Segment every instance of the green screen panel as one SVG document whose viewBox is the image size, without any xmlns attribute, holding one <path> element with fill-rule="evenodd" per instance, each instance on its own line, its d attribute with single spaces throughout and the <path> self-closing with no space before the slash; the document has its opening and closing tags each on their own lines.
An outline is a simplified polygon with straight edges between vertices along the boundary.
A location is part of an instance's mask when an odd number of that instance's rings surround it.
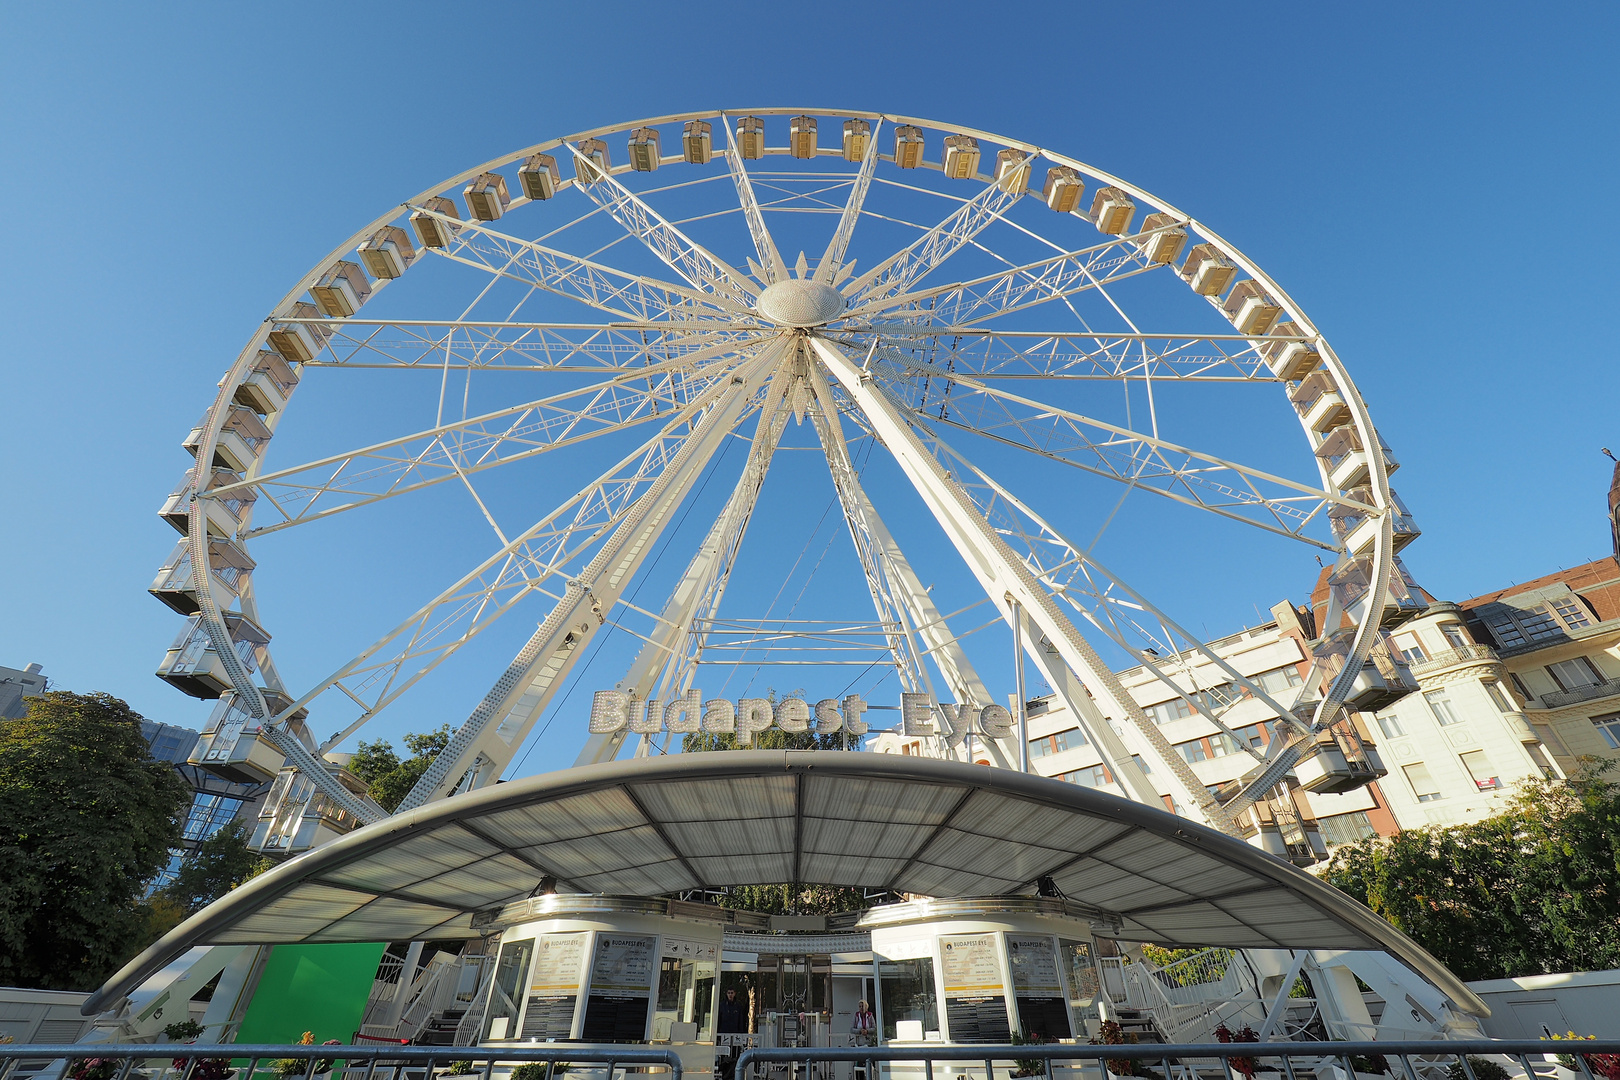
<svg viewBox="0 0 1620 1080">
<path fill-rule="evenodd" d="M 273 948 L 235 1039 L 236 1043 L 297 1044 L 305 1031 L 311 1032 L 316 1045 L 332 1038 L 350 1044 L 361 1020 L 386 943 L 344 943 L 312 945 L 278 945 Z"/>
</svg>

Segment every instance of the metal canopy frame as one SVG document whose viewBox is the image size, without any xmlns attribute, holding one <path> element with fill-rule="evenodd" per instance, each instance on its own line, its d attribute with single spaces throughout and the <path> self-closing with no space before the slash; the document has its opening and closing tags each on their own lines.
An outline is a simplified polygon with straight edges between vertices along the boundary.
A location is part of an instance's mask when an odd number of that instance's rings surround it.
<svg viewBox="0 0 1620 1080">
<path fill-rule="evenodd" d="M 1176 944 L 1387 950 L 1465 1009 L 1483 1015 L 1484 1005 L 1431 955 L 1369 910 L 1311 876 L 1236 839 L 1151 807 L 1055 780 L 945 760 L 834 751 L 733 751 L 633 759 L 539 775 L 456 796 L 378 822 L 257 876 L 176 927 L 111 978 L 83 1006 L 94 1014 L 194 945 L 233 943 L 478 937 L 475 915 L 524 898 L 549 874 L 561 889 L 639 895 L 789 879 L 831 884 L 878 886 L 943 896 L 1032 893 L 1039 878 L 1051 877 L 1102 936 Z"/>
</svg>

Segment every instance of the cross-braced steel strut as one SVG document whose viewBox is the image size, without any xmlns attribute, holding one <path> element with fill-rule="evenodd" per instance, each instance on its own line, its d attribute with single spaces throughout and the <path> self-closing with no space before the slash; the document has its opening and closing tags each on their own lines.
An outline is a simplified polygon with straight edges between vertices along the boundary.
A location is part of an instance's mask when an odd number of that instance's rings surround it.
<svg viewBox="0 0 1620 1080">
<path fill-rule="evenodd" d="M 784 345 L 779 341 L 768 344 L 759 357 L 740 366 L 716 404 L 705 413 L 678 453 L 577 578 L 569 582 L 561 599 L 490 691 L 400 805 L 403 812 L 453 792 L 470 772 L 474 787 L 493 781 L 520 745 L 593 634 L 601 625 L 699 475 L 780 359 Z"/>
<path fill-rule="evenodd" d="M 633 692 L 639 699 L 649 698 L 655 684 L 684 690 L 690 663 L 689 645 L 692 626 L 701 613 L 711 613 L 718 605 L 790 411 L 787 400 L 793 381 L 790 370 L 779 365 L 767 390 L 760 413 L 751 450 L 735 489 L 665 604 L 658 621 L 617 689 Z M 620 750 L 626 733 L 591 733 L 574 764 L 585 765 L 612 760 Z"/>
<path fill-rule="evenodd" d="M 994 700 L 871 501 L 851 463 L 835 403 L 823 369 L 813 356 L 807 356 L 806 370 L 815 403 L 815 423 L 848 527 L 861 559 L 880 622 L 898 622 L 900 641 L 892 642 L 898 664 L 913 663 L 919 670 L 920 680 L 937 707 L 938 701 L 916 640 L 920 640 L 946 680 L 957 703 L 982 707 Z M 1009 757 L 998 741 L 986 739 L 984 744 L 997 766 L 1010 767 Z M 966 736 L 966 724 L 943 734 L 947 745 L 954 750 Z"/>
<path fill-rule="evenodd" d="M 1234 832 L 1236 827 L 1154 725 L 1148 720 L 1105 663 L 1057 606 L 1053 598 L 982 517 L 975 506 L 928 453 L 895 406 L 864 371 L 835 344 L 818 335 L 809 339 L 818 356 L 857 404 L 969 566 L 990 599 L 1009 621 L 1014 617 L 1011 601 L 1016 600 L 1030 624 L 1024 638 L 1033 644 L 1044 637 L 1064 663 L 1056 666 L 1043 648 L 1031 648 L 1030 655 L 1044 669 L 1066 666 L 1085 686 L 1076 695 L 1065 677 L 1049 678 L 1078 717 L 1100 708 L 1108 710 L 1098 728 L 1106 728 L 1108 714 L 1132 725 L 1154 759 L 1186 791 L 1188 811 L 1223 831 Z M 1132 790 L 1134 796 L 1158 803 L 1157 793 Z M 1090 709 L 1081 703 L 1088 688 L 1097 701 Z"/>
</svg>

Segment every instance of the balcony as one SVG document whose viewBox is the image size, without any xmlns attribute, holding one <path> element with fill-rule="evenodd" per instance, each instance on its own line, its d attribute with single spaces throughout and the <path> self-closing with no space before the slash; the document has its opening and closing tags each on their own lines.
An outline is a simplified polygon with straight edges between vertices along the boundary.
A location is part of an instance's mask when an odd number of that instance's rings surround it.
<svg viewBox="0 0 1620 1080">
<path fill-rule="evenodd" d="M 1605 680 L 1596 684 L 1575 688 L 1570 690 L 1540 694 L 1540 705 L 1546 709 L 1553 709 L 1612 696 L 1620 695 L 1620 680 Z"/>
<path fill-rule="evenodd" d="M 1439 653 L 1425 661 L 1410 665 L 1412 674 L 1420 680 L 1456 666 L 1474 663 L 1500 664 L 1500 658 L 1495 649 L 1487 645 L 1469 645 L 1455 648 Z"/>
</svg>

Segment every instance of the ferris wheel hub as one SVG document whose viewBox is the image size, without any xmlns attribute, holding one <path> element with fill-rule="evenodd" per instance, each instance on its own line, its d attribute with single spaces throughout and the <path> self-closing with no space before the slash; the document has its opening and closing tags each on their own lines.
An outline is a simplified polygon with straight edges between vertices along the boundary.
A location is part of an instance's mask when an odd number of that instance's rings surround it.
<svg viewBox="0 0 1620 1080">
<path fill-rule="evenodd" d="M 788 279 L 768 286 L 759 296 L 755 306 L 756 312 L 768 321 L 783 327 L 803 328 L 821 325 L 838 316 L 845 306 L 845 298 L 838 290 L 829 285 L 809 279 Z"/>
</svg>

